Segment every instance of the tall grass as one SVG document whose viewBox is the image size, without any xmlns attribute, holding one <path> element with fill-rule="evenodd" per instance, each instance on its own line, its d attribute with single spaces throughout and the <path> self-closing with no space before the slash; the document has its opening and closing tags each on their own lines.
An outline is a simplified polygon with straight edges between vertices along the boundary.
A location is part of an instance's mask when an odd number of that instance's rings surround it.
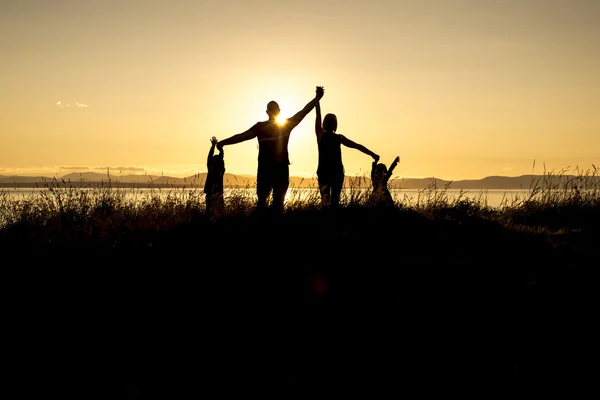
<svg viewBox="0 0 600 400">
<path fill-rule="evenodd" d="M 169 230 L 181 225 L 203 222 L 210 223 L 229 217 L 244 217 L 252 214 L 256 203 L 253 186 L 235 187 L 227 192 L 224 209 L 221 214 L 206 215 L 205 196 L 201 187 L 195 181 L 187 188 L 153 188 L 143 191 L 134 187 L 113 187 L 110 180 L 98 187 L 81 187 L 55 179 L 45 183 L 41 191 L 23 198 L 13 198 L 7 189 L 0 188 L 0 229 L 25 229 L 43 231 L 47 236 L 62 235 L 86 237 L 91 240 L 102 240 L 109 237 L 117 238 L 128 233 Z M 533 181 L 526 196 L 501 203 L 500 207 L 490 207 L 484 193 L 474 199 L 461 191 L 458 196 L 449 196 L 448 187 L 438 188 L 434 184 L 418 192 L 416 198 L 403 195 L 401 191 L 394 192 L 395 208 L 417 212 L 429 217 L 472 217 L 494 219 L 508 225 L 538 224 L 551 227 L 572 224 L 589 223 L 590 215 L 596 218 L 600 209 L 600 186 L 597 178 L 600 171 L 594 164 L 590 170 L 575 169 L 576 177 L 568 176 L 568 168 L 555 173 L 544 170 L 542 177 Z M 368 199 L 370 194 L 369 181 L 362 176 L 350 179 L 342 194 L 341 209 L 373 208 Z M 320 211 L 320 194 L 315 186 L 307 196 L 305 188 L 290 187 L 286 203 L 286 214 L 309 210 Z"/>
<path fill-rule="evenodd" d="M 547 171 L 544 164 L 543 175 L 532 180 L 527 196 L 513 199 L 512 202 L 503 204 L 502 209 L 502 215 L 505 222 L 511 225 L 542 225 L 549 228 L 560 228 L 566 226 L 580 227 L 595 224 L 600 220 L 600 182 L 598 178 L 600 170 L 593 164 L 591 169 L 582 170 L 578 168 L 574 168 L 575 175 L 569 173 L 569 168 L 564 169 L 557 172 Z"/>
</svg>

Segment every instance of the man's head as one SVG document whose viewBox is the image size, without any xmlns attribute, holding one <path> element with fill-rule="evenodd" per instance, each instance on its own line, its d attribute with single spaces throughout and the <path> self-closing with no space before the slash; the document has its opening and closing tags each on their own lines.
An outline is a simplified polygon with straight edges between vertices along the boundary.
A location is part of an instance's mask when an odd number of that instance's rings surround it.
<svg viewBox="0 0 600 400">
<path fill-rule="evenodd" d="M 337 118 L 335 114 L 327 113 L 329 114 L 326 114 L 323 120 L 323 130 L 325 131 L 336 132 L 338 124 L 337 122 Z"/>
<path fill-rule="evenodd" d="M 280 112 L 279 104 L 275 101 L 271 101 L 267 104 L 267 108 L 266 112 L 268 115 L 270 120 L 271 119 L 276 119 Z"/>
</svg>

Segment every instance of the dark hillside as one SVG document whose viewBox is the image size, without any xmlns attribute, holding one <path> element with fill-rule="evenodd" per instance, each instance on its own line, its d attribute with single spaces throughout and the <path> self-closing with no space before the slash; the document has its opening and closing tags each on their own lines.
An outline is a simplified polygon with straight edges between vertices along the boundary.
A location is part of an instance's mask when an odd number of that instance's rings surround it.
<svg viewBox="0 0 600 400">
<path fill-rule="evenodd" d="M 108 396 L 125 393 L 126 384 L 135 385 L 149 399 L 178 394 L 199 396 L 218 390 L 225 396 L 255 393 L 281 398 L 333 397 L 378 389 L 398 396 L 410 389 L 449 393 L 471 389 L 474 381 L 497 389 L 534 381 L 550 387 L 556 382 L 587 377 L 593 288 L 592 272 L 598 265 L 599 225 L 580 220 L 576 225 L 548 231 L 538 219 L 514 226 L 451 208 L 425 214 L 407 209 L 382 210 L 347 207 L 334 214 L 315 209 L 298 210 L 275 219 L 233 214 L 213 221 L 201 216 L 168 229 L 129 232 L 118 228 L 112 237 L 90 239 L 66 228 L 56 236 L 41 227 L 15 226 L 0 232 L 3 255 L 16 255 L 18 262 L 2 262 L 10 274 L 11 311 L 20 323 L 11 326 L 16 339 L 27 342 L 16 357 L 24 363 L 30 356 L 42 360 L 34 366 L 54 387 Z M 54 364 L 61 358 L 64 368 Z"/>
</svg>

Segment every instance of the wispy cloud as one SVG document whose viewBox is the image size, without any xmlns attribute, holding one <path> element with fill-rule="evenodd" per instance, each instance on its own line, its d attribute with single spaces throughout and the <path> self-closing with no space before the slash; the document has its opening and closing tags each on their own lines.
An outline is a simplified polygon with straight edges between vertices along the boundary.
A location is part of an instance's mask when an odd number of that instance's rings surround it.
<svg viewBox="0 0 600 400">
<path fill-rule="evenodd" d="M 69 103 L 64 103 L 60 100 L 55 103 L 56 107 L 61 108 L 67 108 L 71 107 L 71 104 Z M 83 103 L 75 102 L 75 106 L 73 107 L 82 108 L 86 108 L 91 107 L 91 105 Z"/>
<path fill-rule="evenodd" d="M 82 170 L 86 171 L 90 170 L 90 167 L 84 166 L 59 166 L 58 169 L 63 170 Z"/>
<path fill-rule="evenodd" d="M 120 166 L 114 167 L 106 166 L 104 167 L 94 167 L 94 170 L 105 172 L 105 171 L 109 170 L 116 173 L 118 171 L 121 173 L 132 173 L 137 174 L 146 172 L 146 169 L 142 167 L 130 166 Z"/>
<path fill-rule="evenodd" d="M 505 167 L 500 170 L 503 172 L 509 172 L 513 170 L 513 168 L 509 166 Z"/>
</svg>

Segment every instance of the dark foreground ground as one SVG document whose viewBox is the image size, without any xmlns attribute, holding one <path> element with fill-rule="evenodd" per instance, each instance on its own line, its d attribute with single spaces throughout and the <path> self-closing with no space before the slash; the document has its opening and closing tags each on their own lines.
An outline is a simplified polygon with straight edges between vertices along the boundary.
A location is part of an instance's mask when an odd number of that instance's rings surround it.
<svg viewBox="0 0 600 400">
<path fill-rule="evenodd" d="M 367 211 L 343 215 L 296 214 L 278 219 L 232 218 L 209 224 L 191 224 L 160 232 L 120 235 L 116 247 L 97 244 L 71 236 L 50 242 L 22 228 L 3 233 L 2 242 L 5 302 L 5 354 L 11 368 L 7 377 L 25 393 L 37 389 L 48 395 L 88 398 L 275 398 L 279 399 L 424 397 L 428 395 L 521 395 L 525 386 L 532 394 L 565 388 L 572 393 L 597 381 L 596 309 L 599 227 L 593 220 L 557 235 L 507 228 L 492 222 L 466 216 L 432 219 L 407 211 L 372 213 Z"/>
</svg>

